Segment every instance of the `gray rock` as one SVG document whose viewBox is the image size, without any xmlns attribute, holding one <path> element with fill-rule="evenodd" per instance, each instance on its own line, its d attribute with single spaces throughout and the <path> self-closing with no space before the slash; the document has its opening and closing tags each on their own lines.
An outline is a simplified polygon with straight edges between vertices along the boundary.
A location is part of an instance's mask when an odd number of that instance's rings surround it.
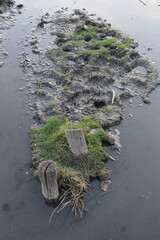
<svg viewBox="0 0 160 240">
<path fill-rule="evenodd" d="M 5 63 L 4 62 L 0 62 L 0 67 L 2 67 Z"/>
<path fill-rule="evenodd" d="M 22 4 L 18 4 L 17 7 L 18 8 L 20 9 L 24 7 L 24 5 Z"/>
<path fill-rule="evenodd" d="M 63 45 L 62 50 L 66 52 L 70 52 L 74 49 L 74 45 L 70 43 L 66 43 L 65 45 L 64 43 L 64 47 Z"/>
<path fill-rule="evenodd" d="M 87 14 L 85 12 L 79 9 L 75 9 L 74 11 L 75 15 L 79 15 L 84 16 Z"/>
<path fill-rule="evenodd" d="M 142 97 L 143 102 L 147 104 L 151 104 L 151 101 L 148 96 L 145 95 L 143 96 Z"/>
<path fill-rule="evenodd" d="M 38 46 L 37 48 L 36 46 L 32 48 L 32 52 L 35 54 L 39 54 L 40 53 L 40 49 L 39 51 Z"/>
</svg>

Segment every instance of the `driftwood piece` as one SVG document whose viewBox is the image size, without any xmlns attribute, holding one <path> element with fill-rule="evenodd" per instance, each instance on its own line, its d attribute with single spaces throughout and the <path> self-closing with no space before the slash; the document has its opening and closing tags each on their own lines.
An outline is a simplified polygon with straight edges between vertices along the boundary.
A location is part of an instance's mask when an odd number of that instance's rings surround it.
<svg viewBox="0 0 160 240">
<path fill-rule="evenodd" d="M 59 193 L 57 181 L 56 165 L 52 160 L 48 160 L 39 164 L 38 170 L 39 172 L 39 176 L 41 184 L 42 193 L 44 197 L 47 201 L 53 201 L 58 199 L 59 195 Z"/>
<path fill-rule="evenodd" d="M 70 148 L 72 152 L 75 156 L 85 155 L 88 154 L 88 149 L 85 138 L 84 134 L 83 129 L 69 129 L 65 131 L 68 143 Z"/>
</svg>

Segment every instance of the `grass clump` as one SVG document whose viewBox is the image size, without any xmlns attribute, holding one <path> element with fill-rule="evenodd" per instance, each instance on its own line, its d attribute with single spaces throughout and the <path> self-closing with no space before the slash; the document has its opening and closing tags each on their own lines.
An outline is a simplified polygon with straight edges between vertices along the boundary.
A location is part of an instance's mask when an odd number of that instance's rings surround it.
<svg viewBox="0 0 160 240">
<path fill-rule="evenodd" d="M 83 20 L 79 20 L 78 23 L 79 24 L 83 24 L 85 22 Z"/>
<path fill-rule="evenodd" d="M 128 38 L 130 37 L 125 37 L 122 41 L 123 44 L 127 47 L 131 46 L 129 45 L 133 43 L 133 39 Z"/>
<path fill-rule="evenodd" d="M 63 87 L 64 92 L 65 91 L 67 91 L 71 89 L 71 87 L 66 85 Z"/>
<path fill-rule="evenodd" d="M 61 112 L 61 110 L 59 105 L 60 104 L 51 102 L 48 104 L 48 108 L 49 110 L 53 110 L 55 114 L 60 114 Z"/>
<path fill-rule="evenodd" d="M 110 68 L 108 67 L 106 67 L 103 69 L 106 74 L 110 74 L 111 72 Z"/>
<path fill-rule="evenodd" d="M 112 38 L 108 38 L 103 40 L 98 40 L 94 39 L 93 42 L 94 43 L 99 46 L 111 47 L 115 45 L 117 43 L 118 39 L 113 37 Z"/>
<path fill-rule="evenodd" d="M 122 55 L 120 56 L 125 56 L 125 54 L 126 54 L 128 50 L 128 46 L 125 45 L 125 44 L 121 44 L 117 46 L 118 49 L 120 54 Z"/>
<path fill-rule="evenodd" d="M 112 114 L 114 110 L 114 106 L 108 106 L 104 108 L 102 108 L 102 112 L 105 113 Z"/>
<path fill-rule="evenodd" d="M 104 55 L 107 54 L 107 50 L 105 49 L 98 49 L 96 50 L 83 50 L 83 54 L 88 55 L 98 54 L 97 53 Z"/>
<path fill-rule="evenodd" d="M 2 7 L 0 7 L 0 13 L 1 15 L 4 11 L 4 8 Z"/>
<path fill-rule="evenodd" d="M 81 47 L 85 46 L 85 45 L 84 41 L 80 41 L 70 40 L 66 42 L 69 43 L 73 44 L 78 47 L 80 47 L 83 46 Z"/>
<path fill-rule="evenodd" d="M 54 53 L 55 49 L 50 49 L 46 51 L 46 54 L 50 54 L 49 55 Z"/>
<path fill-rule="evenodd" d="M 119 50 L 124 51 L 126 50 L 126 45 L 122 44 L 121 44 L 117 46 Z"/>
<path fill-rule="evenodd" d="M 52 57 L 52 55 L 60 58 L 65 59 L 66 57 L 66 53 L 59 48 L 52 48 L 54 49 L 50 49 L 46 51 L 46 55 L 49 57 Z"/>
<path fill-rule="evenodd" d="M 93 175 L 97 176 L 99 169 L 96 169 L 94 173 L 93 170 L 97 164 L 102 166 L 103 164 L 102 160 L 107 156 L 105 149 L 102 147 L 101 142 L 102 139 L 107 137 L 106 133 L 101 131 L 95 134 L 91 134 L 90 131 L 93 129 L 99 128 L 101 127 L 99 122 L 92 119 L 92 118 L 88 116 L 84 117 L 80 123 L 70 122 L 66 122 L 63 120 L 55 117 L 51 118 L 45 125 L 40 128 L 34 127 L 31 130 L 32 145 L 35 153 L 35 151 L 40 153 L 40 157 L 36 161 L 40 162 L 49 159 L 51 159 L 59 164 L 62 164 L 62 166 L 69 167 L 81 172 L 82 173 L 87 176 L 89 176 L 91 171 Z M 84 131 L 88 145 L 89 151 L 89 155 L 85 158 L 87 159 L 86 164 L 84 162 L 82 165 L 81 161 L 75 161 L 75 158 L 71 152 L 66 139 L 65 132 L 66 129 L 75 129 L 78 128 L 82 128 Z M 36 133 L 36 138 L 33 137 Z M 96 157 L 93 155 L 96 153 Z M 103 154 L 103 159 L 102 157 Z M 93 153 L 94 150 L 94 154 Z"/>
<path fill-rule="evenodd" d="M 101 160 L 105 160 L 108 156 L 105 147 L 102 146 L 102 140 L 106 139 L 108 135 L 104 131 L 100 130 L 100 131 L 91 132 L 92 129 L 100 129 L 101 127 L 100 122 L 93 120 L 90 116 L 85 116 L 79 124 L 75 122 L 71 123 L 55 117 L 51 118 L 45 125 L 40 128 L 34 126 L 31 130 L 31 134 L 32 146 L 34 158 L 37 163 L 50 159 L 54 161 L 57 166 L 57 170 L 58 182 L 59 188 L 64 189 L 68 192 L 71 198 L 74 208 L 75 206 L 75 202 L 80 200 L 84 193 L 87 189 L 89 182 L 90 178 L 99 176 L 101 172 L 106 170 L 105 163 Z M 65 132 L 66 129 L 75 129 L 78 128 L 82 128 L 84 132 L 89 151 L 88 155 L 82 156 L 77 159 L 72 153 L 68 145 L 68 144 Z M 35 175 L 37 176 L 37 171 Z"/>
<path fill-rule="evenodd" d="M 76 31 L 74 32 L 74 36 L 75 40 L 84 40 L 89 39 L 97 35 L 98 29 L 97 27 L 93 26 L 91 27 L 90 27 L 87 29 L 82 30 L 80 31 Z"/>
</svg>

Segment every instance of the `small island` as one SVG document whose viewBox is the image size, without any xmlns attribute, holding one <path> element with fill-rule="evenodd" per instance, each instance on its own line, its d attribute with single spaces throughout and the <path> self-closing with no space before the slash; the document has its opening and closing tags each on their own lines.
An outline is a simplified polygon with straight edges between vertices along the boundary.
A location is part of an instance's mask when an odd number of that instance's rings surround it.
<svg viewBox="0 0 160 240">
<path fill-rule="evenodd" d="M 159 85 L 160 81 L 158 73 L 152 61 L 135 50 L 138 45 L 138 43 L 125 34 L 118 30 L 112 28 L 110 23 L 100 18 L 96 19 L 93 14 L 89 14 L 84 10 L 76 9 L 73 13 L 69 13 L 68 9 L 63 9 L 53 14 L 45 14 L 40 20 L 37 25 L 36 32 L 41 31 L 48 34 L 53 38 L 54 44 L 49 50 L 39 48 L 39 43 L 37 37 L 32 37 L 29 41 L 33 53 L 38 54 L 42 64 L 33 68 L 33 73 L 37 76 L 35 84 L 36 88 L 34 93 L 37 97 L 34 106 L 34 117 L 37 123 L 31 130 L 31 140 L 33 156 L 33 165 L 35 169 L 35 176 L 41 180 L 42 188 L 42 192 L 44 192 L 44 187 L 50 189 L 47 185 L 53 178 L 56 182 L 56 192 L 55 197 L 46 199 L 50 201 L 56 200 L 61 204 L 65 202 L 65 198 L 69 196 L 69 200 L 65 204 L 73 204 L 73 211 L 82 215 L 85 208 L 83 200 L 83 196 L 87 191 L 90 181 L 94 178 L 100 179 L 100 186 L 102 190 L 107 191 L 110 182 L 110 173 L 106 162 L 114 159 L 107 154 L 106 145 L 117 145 L 117 134 L 112 130 L 116 125 L 120 124 L 123 118 L 124 105 L 124 101 L 130 99 L 135 96 L 140 96 L 144 103 L 150 104 L 149 93 Z M 32 66 L 27 57 L 21 65 L 25 70 Z M 70 141 L 66 131 L 70 131 L 74 138 Z M 71 145 L 73 145 L 76 150 L 78 147 L 81 154 L 76 154 Z M 78 144 L 78 137 L 83 144 Z M 81 148 L 86 150 L 81 152 Z"/>
</svg>

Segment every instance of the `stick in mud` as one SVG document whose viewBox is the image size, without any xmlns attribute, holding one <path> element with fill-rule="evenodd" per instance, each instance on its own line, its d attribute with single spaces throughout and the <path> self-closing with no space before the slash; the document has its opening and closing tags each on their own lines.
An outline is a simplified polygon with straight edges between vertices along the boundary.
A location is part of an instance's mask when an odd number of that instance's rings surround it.
<svg viewBox="0 0 160 240">
<path fill-rule="evenodd" d="M 144 1 L 138 0 L 140 2 L 144 5 L 146 6 L 146 3 L 142 2 Z"/>
</svg>

